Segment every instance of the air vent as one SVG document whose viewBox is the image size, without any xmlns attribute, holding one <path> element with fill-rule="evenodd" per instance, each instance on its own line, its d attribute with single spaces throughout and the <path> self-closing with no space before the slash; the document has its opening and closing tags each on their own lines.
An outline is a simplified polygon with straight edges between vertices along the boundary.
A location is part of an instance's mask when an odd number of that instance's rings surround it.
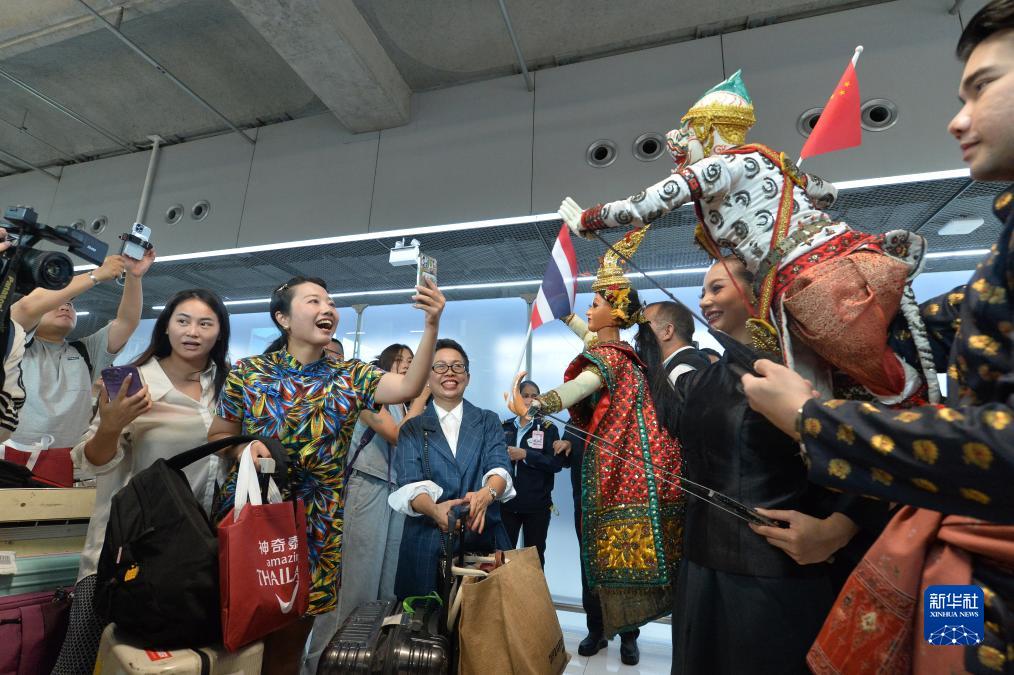
<svg viewBox="0 0 1014 675">
<path fill-rule="evenodd" d="M 648 162 L 658 159 L 663 153 L 666 147 L 665 141 L 662 135 L 656 132 L 648 132 L 639 136 L 634 140 L 633 147 L 633 153 L 635 158 L 641 161 Z"/>
<path fill-rule="evenodd" d="M 801 114 L 797 121 L 797 130 L 804 138 L 809 136 L 815 127 L 824 108 L 811 108 Z"/>
<path fill-rule="evenodd" d="M 872 99 L 865 102 L 861 108 L 861 124 L 862 128 L 868 131 L 883 131 L 893 126 L 898 121 L 898 110 L 896 104 L 889 100 L 885 99 Z"/>
<path fill-rule="evenodd" d="M 103 215 L 96 218 L 89 224 L 88 229 L 94 235 L 100 234 L 106 229 L 108 222 L 107 217 Z"/>
<path fill-rule="evenodd" d="M 609 140 L 598 140 L 590 144 L 586 152 L 586 160 L 589 165 L 596 168 L 602 168 L 610 165 L 615 161 L 617 153 L 615 143 Z"/>
<path fill-rule="evenodd" d="M 77 230 L 83 230 L 86 224 L 83 219 L 74 220 L 70 225 L 71 228 Z"/>
<path fill-rule="evenodd" d="M 200 221 L 206 218 L 210 212 L 210 202 L 206 200 L 201 200 L 194 204 L 191 208 L 190 214 L 192 219 Z"/>
<path fill-rule="evenodd" d="M 178 223 L 183 217 L 185 210 L 182 204 L 175 204 L 167 209 L 165 216 L 165 223 L 172 225 Z"/>
</svg>

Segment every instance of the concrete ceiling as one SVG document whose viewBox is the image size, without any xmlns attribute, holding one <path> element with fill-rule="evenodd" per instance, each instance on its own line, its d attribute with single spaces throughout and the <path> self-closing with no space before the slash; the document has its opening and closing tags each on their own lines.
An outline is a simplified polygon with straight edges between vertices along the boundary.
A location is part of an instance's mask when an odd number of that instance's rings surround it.
<svg viewBox="0 0 1014 675">
<path fill-rule="evenodd" d="M 245 129 L 330 110 L 346 128 L 356 132 L 396 127 L 409 121 L 411 93 L 520 72 L 498 0 L 161 0 L 86 0 L 103 17 L 234 124 Z M 145 148 L 154 133 L 171 143 L 229 131 L 228 126 L 135 53 L 76 0 L 3 0 L 0 30 L 0 175 L 72 163 Z M 504 0 L 529 70 L 884 1 L 880 0 L 571 0 Z M 75 113 L 77 120 L 12 82 L 13 78 Z"/>
</svg>

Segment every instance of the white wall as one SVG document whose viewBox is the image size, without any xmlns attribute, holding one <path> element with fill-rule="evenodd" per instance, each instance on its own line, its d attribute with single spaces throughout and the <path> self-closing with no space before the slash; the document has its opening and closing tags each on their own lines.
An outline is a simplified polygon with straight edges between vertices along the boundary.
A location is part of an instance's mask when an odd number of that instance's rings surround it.
<svg viewBox="0 0 1014 675">
<path fill-rule="evenodd" d="M 631 157 L 632 140 L 646 131 L 667 132 L 705 89 L 739 67 L 756 103 L 759 120 L 751 139 L 797 155 L 804 139 L 794 130 L 798 114 L 825 101 L 857 43 L 866 47 L 858 69 L 862 98 L 886 97 L 900 107 L 900 121 L 887 132 L 865 132 L 863 146 L 814 159 L 807 168 L 834 181 L 962 167 L 957 149 L 943 128 L 957 106 L 955 95 L 960 66 L 952 54 L 961 26 L 959 16 L 947 13 L 954 0 L 902 0 L 885 4 L 538 71 L 534 93 L 525 90 L 521 77 L 502 78 L 414 95 L 412 122 L 400 128 L 359 135 L 346 133 L 329 114 L 259 128 L 256 148 L 232 133 L 164 149 L 147 219 L 160 254 L 182 252 L 554 211 L 563 197 L 572 194 L 582 205 L 624 196 L 664 177 L 671 167 L 668 156 L 646 164 Z M 103 238 L 111 242 L 134 218 L 149 156 L 144 152 L 66 167 L 59 182 L 35 173 L 0 179 L 0 204 L 34 204 L 44 222 L 58 225 L 106 214 L 112 222 Z M 188 208 L 200 198 L 212 201 L 211 215 L 198 226 L 188 219 L 172 228 L 162 221 L 166 209 L 177 201 Z M 620 153 L 614 165 L 592 170 L 584 161 L 586 146 L 600 137 L 615 141 Z"/>
</svg>

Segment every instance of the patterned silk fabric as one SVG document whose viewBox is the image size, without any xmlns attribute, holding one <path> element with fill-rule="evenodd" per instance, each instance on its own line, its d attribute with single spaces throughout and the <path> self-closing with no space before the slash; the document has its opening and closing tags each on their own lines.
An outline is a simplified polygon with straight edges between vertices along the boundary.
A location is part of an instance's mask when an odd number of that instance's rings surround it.
<svg viewBox="0 0 1014 675">
<path fill-rule="evenodd" d="M 238 361 L 229 374 L 224 387 L 218 413 L 224 419 L 241 423 L 242 433 L 273 437 L 279 440 L 289 453 L 289 483 L 286 497 L 302 498 L 307 510 L 308 543 L 311 578 L 309 614 L 319 614 L 335 609 L 340 577 L 343 503 L 341 497 L 346 457 L 352 433 L 361 410 L 375 409 L 374 394 L 384 371 L 357 360 L 338 362 L 322 359 L 304 366 L 286 351 L 282 350 Z M 232 507 L 236 474 L 234 469 L 224 487 L 218 517 L 222 516 Z"/>
<path fill-rule="evenodd" d="M 963 668 L 974 673 L 1011 672 L 1014 664 L 1014 556 L 1009 544 L 1010 528 L 997 525 L 1014 523 L 1014 352 L 1014 192 L 1009 190 L 996 199 L 996 214 L 1005 223 L 999 239 L 966 286 L 922 306 L 933 339 L 945 340 L 954 329 L 948 376 L 948 405 L 895 410 L 865 402 L 837 400 L 811 401 L 803 408 L 802 431 L 805 448 L 811 460 L 810 479 L 822 484 L 955 516 L 970 516 L 984 521 L 972 526 L 980 537 L 993 539 L 993 544 L 960 544 L 962 560 L 971 561 L 970 569 L 952 566 L 948 583 L 981 585 L 986 597 L 986 640 L 965 650 Z M 850 578 L 811 654 L 810 666 L 820 673 L 857 672 L 864 664 L 889 663 L 899 649 L 911 650 L 917 660 L 926 649 L 918 629 L 909 632 L 911 640 L 902 645 L 876 641 L 880 633 L 864 627 L 900 615 L 912 620 L 921 615 L 921 592 L 908 592 L 897 582 L 900 574 L 914 575 L 920 570 L 908 569 L 903 558 L 885 554 L 889 542 L 878 542 Z M 945 662 L 928 658 L 915 668 L 915 672 L 951 672 Z M 926 571 L 939 556 L 939 546 L 946 539 L 942 534 L 927 544 Z M 923 513 L 908 508 L 903 513 Z M 895 528 L 902 513 L 889 527 Z"/>
<path fill-rule="evenodd" d="M 637 627 L 671 611 L 673 589 L 680 560 L 685 503 L 679 484 L 681 455 L 678 443 L 660 428 L 642 364 L 628 343 L 608 341 L 589 348 L 571 363 L 564 376 L 568 381 L 592 365 L 604 380 L 604 389 L 569 409 L 575 425 L 608 441 L 608 445 L 589 438 L 582 466 L 582 560 L 591 586 L 597 590 L 602 604 L 606 632 L 610 635 Z"/>
</svg>

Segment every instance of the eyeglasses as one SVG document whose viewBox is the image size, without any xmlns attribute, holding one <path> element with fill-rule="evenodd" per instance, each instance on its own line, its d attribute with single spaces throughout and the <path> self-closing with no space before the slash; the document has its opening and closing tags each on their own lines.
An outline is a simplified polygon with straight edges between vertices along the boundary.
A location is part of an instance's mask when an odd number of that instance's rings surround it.
<svg viewBox="0 0 1014 675">
<path fill-rule="evenodd" d="M 467 368 L 463 362 L 457 362 L 450 364 L 439 362 L 432 365 L 432 371 L 437 374 L 444 374 L 448 372 L 448 370 L 456 374 L 462 374 L 467 372 Z"/>
</svg>

